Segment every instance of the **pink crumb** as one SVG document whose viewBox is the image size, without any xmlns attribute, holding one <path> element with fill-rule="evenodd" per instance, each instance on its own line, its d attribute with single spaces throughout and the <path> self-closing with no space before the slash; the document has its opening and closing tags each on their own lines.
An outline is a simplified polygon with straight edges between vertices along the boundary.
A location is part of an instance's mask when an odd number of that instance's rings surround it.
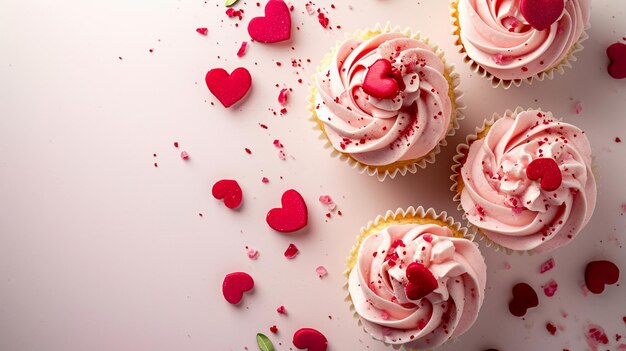
<svg viewBox="0 0 626 351">
<path fill-rule="evenodd" d="M 555 267 L 555 262 L 553 258 L 551 258 L 546 261 L 540 266 L 540 273 L 542 273 L 542 274 L 549 271 Z"/>
<path fill-rule="evenodd" d="M 247 251 L 247 257 L 253 260 L 259 259 L 258 258 L 260 254 L 259 251 L 253 248 L 248 248 Z"/>
<path fill-rule="evenodd" d="M 315 270 L 318 275 L 319 278 L 321 278 L 327 275 L 327 269 L 323 266 L 318 266 Z"/>
<path fill-rule="evenodd" d="M 287 101 L 287 99 L 288 89 L 284 88 L 280 91 L 278 98 L 278 102 L 282 105 L 285 105 Z"/>
<path fill-rule="evenodd" d="M 507 261 L 505 261 L 503 265 L 503 268 L 506 270 L 510 270 L 512 268 L 511 264 Z"/>
<path fill-rule="evenodd" d="M 280 150 L 278 154 L 279 159 L 284 160 L 286 160 L 286 155 L 283 150 Z"/>
<path fill-rule="evenodd" d="M 605 333 L 602 327 L 598 325 L 593 324 L 589 324 L 585 329 L 586 333 L 585 336 L 588 344 L 591 349 L 595 351 L 598 349 L 598 344 L 604 344 L 604 345 L 608 344 L 608 338 Z"/>
<path fill-rule="evenodd" d="M 276 309 L 277 313 L 281 314 L 285 314 L 287 313 L 285 307 L 281 305 L 282 306 L 280 306 Z"/>
<path fill-rule="evenodd" d="M 313 3 L 309 1 L 305 6 L 306 10 L 308 14 L 309 15 L 313 15 L 316 11 Z"/>
<path fill-rule="evenodd" d="M 492 56 L 493 60 L 496 64 L 504 64 L 508 63 L 511 59 L 511 58 L 512 57 L 501 54 L 496 54 Z"/>
<path fill-rule="evenodd" d="M 248 43 L 245 41 L 243 41 L 237 53 L 238 58 L 239 57 L 243 57 L 245 54 L 247 50 Z"/>
<path fill-rule="evenodd" d="M 389 313 L 387 311 L 383 310 L 381 312 L 381 318 L 384 320 L 388 320 L 389 318 Z"/>
<path fill-rule="evenodd" d="M 185 160 L 189 159 L 189 155 L 187 151 L 182 151 L 180 155 L 181 159 Z"/>
<path fill-rule="evenodd" d="M 208 34 L 208 29 L 203 27 L 201 28 L 197 28 L 196 31 L 198 33 L 205 36 Z"/>
<path fill-rule="evenodd" d="M 319 198 L 320 203 L 321 203 L 328 206 L 327 207 L 329 211 L 333 211 L 336 207 L 336 205 L 332 199 L 329 195 L 321 195 Z"/>
<path fill-rule="evenodd" d="M 270 180 L 266 177 L 263 177 L 261 181 L 263 182 L 261 183 L 268 183 L 269 181 Z"/>
<path fill-rule="evenodd" d="M 557 331 L 557 327 L 553 324 L 551 323 L 547 323 L 546 325 L 546 329 L 551 335 L 555 335 Z"/>
<path fill-rule="evenodd" d="M 273 144 L 276 148 L 281 149 L 284 147 L 282 143 L 277 139 L 276 138 L 273 142 Z"/>
<path fill-rule="evenodd" d="M 581 114 L 583 111 L 583 107 L 581 102 L 577 102 L 575 105 L 575 113 L 577 114 Z"/>
<path fill-rule="evenodd" d="M 299 251 L 297 247 L 292 243 L 288 245 L 288 247 L 284 253 L 284 256 L 288 259 L 292 259 L 296 257 L 299 253 Z"/>
<path fill-rule="evenodd" d="M 558 286 L 557 282 L 553 279 L 552 279 L 542 286 L 544 293 L 547 297 L 553 297 L 556 292 L 558 288 Z"/>
</svg>

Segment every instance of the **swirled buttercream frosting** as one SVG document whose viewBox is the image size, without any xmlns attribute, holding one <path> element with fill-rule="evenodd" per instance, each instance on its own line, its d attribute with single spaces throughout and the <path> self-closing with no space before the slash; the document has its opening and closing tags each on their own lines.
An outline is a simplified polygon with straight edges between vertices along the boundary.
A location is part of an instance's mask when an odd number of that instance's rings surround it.
<svg viewBox="0 0 626 351">
<path fill-rule="evenodd" d="M 484 137 L 472 142 L 460 173 L 462 185 L 460 195 L 461 204 L 469 222 L 495 243 L 507 248 L 520 251 L 548 252 L 568 243 L 578 234 L 591 218 L 596 204 L 596 183 L 591 169 L 592 153 L 589 141 L 583 131 L 573 125 L 559 121 L 550 114 L 539 110 L 530 110 L 511 114 L 494 122 Z"/>
<path fill-rule="evenodd" d="M 409 348 L 424 349 L 435 347 L 467 331 L 476 319 L 483 300 L 486 281 L 486 268 L 483 257 L 474 243 L 467 239 L 454 237 L 450 228 L 434 224 L 398 224 L 389 226 L 366 237 L 359 248 L 356 262 L 349 275 L 348 288 L 353 305 L 366 332 L 374 338 L 393 345 L 404 345 Z"/>
<path fill-rule="evenodd" d="M 449 95 L 449 83 L 446 77 L 445 65 L 431 47 L 402 33 L 380 33 L 366 40 L 350 39 L 342 43 L 335 51 L 329 66 L 316 75 L 315 113 L 333 147 L 340 152 L 349 155 L 357 161 L 366 165 L 383 166 L 396 162 L 418 159 L 429 154 L 446 135 L 450 127 L 453 110 L 453 104 Z"/>
<path fill-rule="evenodd" d="M 508 80 L 528 78 L 557 66 L 566 60 L 572 49 L 581 36 L 589 21 L 591 0 L 566 0 L 562 13 L 556 21 L 543 30 L 535 29 L 524 16 L 521 6 L 522 0 L 457 0 L 458 18 L 461 42 L 468 56 L 487 71 L 497 78 Z"/>
</svg>

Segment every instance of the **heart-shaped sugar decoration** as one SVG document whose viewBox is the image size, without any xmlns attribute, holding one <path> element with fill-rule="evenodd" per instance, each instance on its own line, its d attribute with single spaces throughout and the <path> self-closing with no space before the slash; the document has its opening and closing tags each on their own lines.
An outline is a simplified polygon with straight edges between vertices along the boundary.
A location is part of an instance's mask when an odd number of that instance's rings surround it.
<svg viewBox="0 0 626 351">
<path fill-rule="evenodd" d="M 242 299 L 243 293 L 251 290 L 254 286 L 254 281 L 250 275 L 244 272 L 235 272 L 229 274 L 225 276 L 222 287 L 223 296 L 229 303 L 234 304 L 238 304 Z"/>
<path fill-rule="evenodd" d="M 605 285 L 611 285 L 617 283 L 619 276 L 619 268 L 613 263 L 609 261 L 603 260 L 601 261 L 593 261 L 588 263 L 585 270 L 585 283 L 589 291 L 595 294 L 599 294 L 603 292 L 605 288 Z"/>
<path fill-rule="evenodd" d="M 266 221 L 271 228 L 280 232 L 293 232 L 303 228 L 307 225 L 308 217 L 308 213 L 306 204 L 303 198 L 296 190 L 291 189 L 288 190 L 282 195 L 281 200 L 282 207 L 271 209 L 267 214 Z"/>
<path fill-rule="evenodd" d="M 418 300 L 424 297 L 433 291 L 438 287 L 438 283 L 436 279 L 428 268 L 422 264 L 417 262 L 411 262 L 406 269 L 406 274 L 408 281 L 405 287 L 405 291 L 408 299 L 413 300 Z"/>
<path fill-rule="evenodd" d="M 541 31 L 549 27 L 560 18 L 565 8 L 565 0 L 521 0 L 520 7 L 522 14 L 528 23 L 534 28 Z"/>
<path fill-rule="evenodd" d="M 614 43 L 608 47 L 606 52 L 608 57 L 610 61 L 608 68 L 608 72 L 610 76 L 616 79 L 622 79 L 626 78 L 626 44 L 622 43 Z"/>
<path fill-rule="evenodd" d="M 253 18 L 248 25 L 248 32 L 251 38 L 258 42 L 267 43 L 271 43 L 283 41 L 290 39 L 291 27 L 291 20 L 289 8 L 283 0 L 269 0 L 265 7 L 265 16 Z"/>
<path fill-rule="evenodd" d="M 250 74 L 246 68 L 241 67 L 236 69 L 230 74 L 223 69 L 219 68 L 213 69 L 207 72 L 205 79 L 206 84 L 211 93 L 221 102 L 223 106 L 227 108 L 239 101 L 246 95 L 251 86 L 251 78 Z"/>
<path fill-rule="evenodd" d="M 538 306 L 539 303 L 537 294 L 531 286 L 525 283 L 518 283 L 512 288 L 513 298 L 509 304 L 509 309 L 510 313 L 517 317 L 521 317 L 525 315 L 528 309 Z"/>
<path fill-rule="evenodd" d="M 212 188 L 212 194 L 217 200 L 223 199 L 225 204 L 227 208 L 234 209 L 239 207 L 242 201 L 242 191 L 239 185 L 235 180 L 223 179 L 215 183 Z"/>
<path fill-rule="evenodd" d="M 363 82 L 362 88 L 365 93 L 379 99 L 388 99 L 396 97 L 399 92 L 398 82 L 394 78 L 394 74 L 392 65 L 390 61 L 385 59 L 377 59 L 368 69 Z"/>
<path fill-rule="evenodd" d="M 528 165 L 526 172 L 527 178 L 534 181 L 541 179 L 541 188 L 547 191 L 553 191 L 558 189 L 562 182 L 562 175 L 558 165 L 554 159 L 550 158 L 537 158 Z"/>
<path fill-rule="evenodd" d="M 295 332 L 293 336 L 293 344 L 299 349 L 306 349 L 309 351 L 326 351 L 328 346 L 327 338 L 320 332 L 314 329 L 310 328 L 302 328 Z"/>
</svg>

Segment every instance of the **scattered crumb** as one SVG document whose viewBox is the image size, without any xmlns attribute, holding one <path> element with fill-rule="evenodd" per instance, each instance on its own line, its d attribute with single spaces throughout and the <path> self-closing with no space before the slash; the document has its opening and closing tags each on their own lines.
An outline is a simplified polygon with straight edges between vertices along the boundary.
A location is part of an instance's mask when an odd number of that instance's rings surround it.
<svg viewBox="0 0 626 351">
<path fill-rule="evenodd" d="M 319 278 L 321 278 L 327 275 L 327 269 L 323 266 L 318 266 L 315 270 L 318 275 Z"/>
</svg>

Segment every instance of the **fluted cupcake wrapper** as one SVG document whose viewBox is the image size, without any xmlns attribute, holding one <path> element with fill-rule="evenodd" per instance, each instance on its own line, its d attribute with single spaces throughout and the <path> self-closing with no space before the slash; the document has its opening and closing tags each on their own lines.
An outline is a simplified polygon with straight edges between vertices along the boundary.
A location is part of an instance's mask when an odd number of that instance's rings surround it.
<svg viewBox="0 0 626 351">
<path fill-rule="evenodd" d="M 324 125 L 318 118 L 316 110 L 316 98 L 317 92 L 316 83 L 316 74 L 327 69 L 331 62 L 334 54 L 343 41 L 337 41 L 336 45 L 324 56 L 311 80 L 310 94 L 307 99 L 310 113 L 310 119 L 314 124 L 313 129 L 319 132 L 319 139 L 324 141 L 324 148 L 331 150 L 331 156 L 345 162 L 360 173 L 366 173 L 371 176 L 375 176 L 381 182 L 388 178 L 393 179 L 399 174 L 403 176 L 408 173 L 415 174 L 420 169 L 426 168 L 428 164 L 435 163 L 435 157 L 447 143 L 446 139 L 454 135 L 460 126 L 459 121 L 464 119 L 465 104 L 461 100 L 463 94 L 460 89 L 460 75 L 454 71 L 454 67 L 446 62 L 444 58 L 444 52 L 437 46 L 430 43 L 428 38 L 423 37 L 419 32 L 413 32 L 408 28 L 402 30 L 399 26 L 393 27 L 388 23 L 384 26 L 379 23 L 373 28 L 367 29 L 347 35 L 345 39 L 353 38 L 366 39 L 382 33 L 400 33 L 410 38 L 418 40 L 429 46 L 437 55 L 444 64 L 445 74 L 449 84 L 449 93 L 453 106 L 451 119 L 446 136 L 427 154 L 417 159 L 396 162 L 389 165 L 379 166 L 369 165 L 358 161 L 347 153 L 342 152 L 334 148 L 325 132 Z"/>
<path fill-rule="evenodd" d="M 501 79 L 488 72 L 486 69 L 469 57 L 466 51 L 460 35 L 461 30 L 458 15 L 458 4 L 459 0 L 450 0 L 450 16 L 452 27 L 452 34 L 455 40 L 454 45 L 458 48 L 458 52 L 463 55 L 463 61 L 469 65 L 472 72 L 489 80 L 493 88 L 501 87 L 508 90 L 512 85 L 518 87 L 525 83 L 531 86 L 535 79 L 539 81 L 550 80 L 554 79 L 555 73 L 564 74 L 566 68 L 573 68 L 572 64 L 577 61 L 576 54 L 584 49 L 583 42 L 589 38 L 587 32 L 590 28 L 590 24 L 587 24 L 578 40 L 573 46 L 565 58 L 558 64 L 553 67 L 526 78 L 520 79 Z"/>
<path fill-rule="evenodd" d="M 358 325 L 362 327 L 362 323 L 352 301 L 348 288 L 348 281 L 349 275 L 356 263 L 360 247 L 364 239 L 370 235 L 378 232 L 382 229 L 392 225 L 413 224 L 436 224 L 447 227 L 451 229 L 455 237 L 467 239 L 474 242 L 475 234 L 471 229 L 463 227 L 461 223 L 456 221 L 444 211 L 438 213 L 432 208 L 425 209 L 421 206 L 415 208 L 412 206 L 405 209 L 399 208 L 395 211 L 389 210 L 383 215 L 377 216 L 373 221 L 369 221 L 367 225 L 361 228 L 360 232 L 356 237 L 356 243 L 352 248 L 349 255 L 346 260 L 346 270 L 344 274 L 346 278 L 346 283 L 343 287 L 346 292 L 346 296 L 345 300 L 349 303 L 350 309 L 353 313 L 353 317 L 358 321 Z M 435 348 L 427 349 L 418 349 L 403 345 L 398 345 L 390 344 L 372 337 L 373 339 L 378 341 L 397 350 L 410 351 L 432 351 L 444 345 L 455 343 L 458 339 L 450 339 L 443 344 Z"/>
</svg>

